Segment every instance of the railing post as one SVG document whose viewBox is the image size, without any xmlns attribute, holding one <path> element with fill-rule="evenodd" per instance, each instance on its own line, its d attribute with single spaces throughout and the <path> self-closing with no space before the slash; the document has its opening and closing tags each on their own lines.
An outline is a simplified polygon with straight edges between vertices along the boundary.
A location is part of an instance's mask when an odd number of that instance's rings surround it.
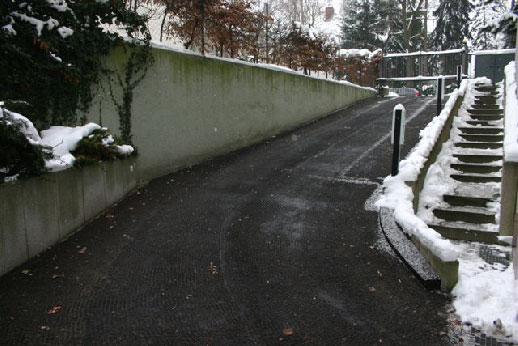
<svg viewBox="0 0 518 346">
<path fill-rule="evenodd" d="M 460 66 L 457 66 L 457 83 L 459 89 L 462 81 L 462 65 L 458 65 Z"/>
</svg>

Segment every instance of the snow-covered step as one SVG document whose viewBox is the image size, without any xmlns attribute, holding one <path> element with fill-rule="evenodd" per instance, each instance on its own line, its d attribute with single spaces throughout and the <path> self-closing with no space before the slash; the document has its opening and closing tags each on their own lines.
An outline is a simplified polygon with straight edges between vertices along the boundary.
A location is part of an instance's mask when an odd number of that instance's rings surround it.
<svg viewBox="0 0 518 346">
<path fill-rule="evenodd" d="M 460 206 L 483 207 L 487 207 L 487 204 L 496 200 L 490 198 L 478 197 L 466 195 L 451 195 L 447 194 L 443 196 L 443 200 L 447 203 L 452 206 Z"/>
<path fill-rule="evenodd" d="M 467 134 L 503 134 L 504 129 L 500 127 L 492 126 L 481 126 L 479 127 L 459 127 L 459 129 L 462 133 Z"/>
<path fill-rule="evenodd" d="M 457 181 L 463 182 L 474 183 L 488 183 L 493 182 L 497 183 L 501 182 L 502 178 L 500 174 L 497 174 L 493 175 L 487 174 L 465 173 L 463 174 L 454 174 L 450 175 L 451 178 Z"/>
<path fill-rule="evenodd" d="M 460 162 L 469 163 L 488 163 L 502 160 L 502 155 L 498 155 L 468 154 L 454 154 L 453 156 L 459 160 Z"/>
<path fill-rule="evenodd" d="M 497 91 L 475 91 L 474 95 L 477 96 L 495 96 L 499 95 L 499 92 Z"/>
<path fill-rule="evenodd" d="M 504 138 L 503 132 L 502 134 L 460 134 L 458 135 L 467 141 L 474 142 L 502 142 Z"/>
<path fill-rule="evenodd" d="M 503 143 L 501 142 L 458 142 L 454 143 L 455 146 L 461 148 L 465 148 L 470 149 L 468 148 L 479 149 L 498 149 L 503 147 Z"/>
<path fill-rule="evenodd" d="M 491 173 L 496 173 L 501 171 L 502 167 L 503 166 L 499 165 L 477 164 L 469 164 L 461 163 L 459 164 L 451 164 L 451 168 L 466 173 L 476 173 L 480 174 Z"/>
<path fill-rule="evenodd" d="M 482 225 L 451 222 L 436 222 L 438 223 L 429 224 L 428 226 L 436 231 L 446 238 L 456 240 L 460 240 L 475 241 L 493 244 L 497 242 L 498 231 L 494 230 Z"/>
<path fill-rule="evenodd" d="M 467 125 L 478 127 L 481 126 L 498 126 L 502 125 L 502 121 L 492 121 L 474 120 L 467 120 L 469 121 L 465 121 Z"/>
<path fill-rule="evenodd" d="M 497 184 L 476 184 L 464 183 L 455 187 L 454 194 L 460 196 L 468 196 L 476 198 L 498 199 L 500 195 L 500 186 Z"/>
<path fill-rule="evenodd" d="M 491 211 L 486 208 L 482 207 L 464 206 L 452 206 L 444 208 L 437 208 L 433 210 L 434 216 L 442 220 L 450 222 L 463 222 L 476 224 L 495 223 L 496 221 L 496 216 L 495 212 Z"/>
</svg>

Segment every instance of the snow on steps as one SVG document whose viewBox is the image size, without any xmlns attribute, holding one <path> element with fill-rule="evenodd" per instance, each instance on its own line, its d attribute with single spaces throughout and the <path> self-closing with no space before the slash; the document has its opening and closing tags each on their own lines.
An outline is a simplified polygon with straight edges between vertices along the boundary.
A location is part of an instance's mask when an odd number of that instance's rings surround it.
<svg viewBox="0 0 518 346">
<path fill-rule="evenodd" d="M 475 89 L 475 100 L 453 126 L 454 144 L 450 166 L 450 177 L 457 185 L 452 194 L 444 193 L 443 202 L 432 209 L 433 221 L 427 225 L 448 239 L 476 241 L 496 244 L 498 233 L 497 223 L 499 216 L 494 206 L 498 205 L 500 194 L 499 185 L 502 178 L 501 174 L 503 155 L 502 149 L 504 137 L 501 122 L 494 121 L 503 118 L 503 111 L 497 104 L 497 97 L 500 93 L 497 87 L 492 85 L 477 85 Z"/>
</svg>

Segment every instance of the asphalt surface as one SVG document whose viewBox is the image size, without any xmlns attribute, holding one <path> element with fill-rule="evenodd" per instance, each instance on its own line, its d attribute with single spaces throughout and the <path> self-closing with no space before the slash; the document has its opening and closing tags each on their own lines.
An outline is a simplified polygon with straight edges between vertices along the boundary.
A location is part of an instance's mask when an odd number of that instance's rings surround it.
<svg viewBox="0 0 518 346">
<path fill-rule="evenodd" d="M 387 134 L 391 124 L 391 110 L 396 103 L 404 103 L 410 116 L 420 113 L 408 124 L 403 155 L 416 143 L 419 131 L 434 116 L 435 104 L 431 99 L 409 97 L 390 100 L 380 99 L 366 101 L 264 143 L 152 181 L 67 240 L 0 279 L 0 345 L 196 345 L 447 345 L 445 306 L 447 298 L 436 292 L 427 291 L 390 250 L 379 231 L 376 212 L 365 204 L 384 177 L 390 173 L 392 151 Z"/>
</svg>

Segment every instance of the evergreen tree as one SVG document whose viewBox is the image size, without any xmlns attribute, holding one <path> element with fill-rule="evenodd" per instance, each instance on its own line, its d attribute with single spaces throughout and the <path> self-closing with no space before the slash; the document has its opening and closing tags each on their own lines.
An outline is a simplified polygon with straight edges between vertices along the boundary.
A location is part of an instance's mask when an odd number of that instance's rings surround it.
<svg viewBox="0 0 518 346">
<path fill-rule="evenodd" d="M 437 19 L 437 25 L 432 35 L 432 45 L 435 49 L 446 50 L 446 49 L 461 48 L 463 43 L 464 38 L 470 39 L 469 22 L 469 16 L 472 6 L 469 0 L 458 0 L 454 1 L 448 0 L 442 0 L 434 15 Z"/>
<path fill-rule="evenodd" d="M 499 43 L 495 36 L 491 31 L 489 24 L 495 22 L 507 12 L 507 9 L 504 0 L 474 0 L 473 3 L 474 7 L 471 16 L 470 29 L 472 40 L 472 47 L 475 49 L 493 49 L 498 48 Z"/>
<path fill-rule="evenodd" d="M 517 30 L 515 17 L 518 13 L 518 4 L 515 4 L 510 13 L 507 10 L 507 8 L 501 0 L 495 0 L 491 1 L 486 1 L 481 7 L 481 12 L 484 17 L 484 24 L 478 33 L 478 39 L 476 43 L 479 47 L 484 49 L 505 48 L 515 48 L 516 42 L 516 30 Z M 487 13 L 489 9 L 493 12 L 491 14 Z"/>
<path fill-rule="evenodd" d="M 344 10 L 343 31 L 343 48 L 357 48 L 374 49 L 380 45 L 380 43 L 374 30 L 377 23 L 375 14 L 373 10 L 373 2 L 370 0 L 352 0 Z"/>
</svg>

